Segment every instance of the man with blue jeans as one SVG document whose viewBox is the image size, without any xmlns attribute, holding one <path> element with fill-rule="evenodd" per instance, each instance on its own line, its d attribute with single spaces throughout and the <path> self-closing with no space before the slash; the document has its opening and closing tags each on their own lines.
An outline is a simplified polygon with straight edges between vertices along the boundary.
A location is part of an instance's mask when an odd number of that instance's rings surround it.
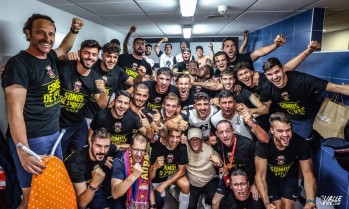
<svg viewBox="0 0 349 209">
<path fill-rule="evenodd" d="M 52 19 L 45 15 L 33 14 L 24 25 L 23 30 L 27 40 L 30 44 L 27 50 L 21 52 L 9 60 L 2 75 L 2 82 L 7 98 L 9 128 L 7 132 L 8 141 L 17 172 L 17 176 L 23 193 L 23 200 L 20 209 L 25 209 L 28 205 L 32 174 L 39 175 L 46 166 L 22 150 L 15 146 L 20 143 L 29 148 L 39 155 L 44 155 L 50 152 L 58 136 L 60 107 L 59 104 L 59 95 L 60 85 L 56 63 L 58 57 L 67 53 L 71 48 L 74 42 L 76 35 L 83 24 L 82 20 L 73 17 L 72 25 L 70 31 L 57 49 L 52 50 L 55 39 L 56 28 Z M 58 157 L 62 158 L 61 150 L 59 146 L 55 153 Z"/>
<path fill-rule="evenodd" d="M 60 103 L 61 101 L 60 127 L 68 130 L 62 139 L 62 150 L 64 158 L 69 152 L 69 147 L 73 150 L 78 150 L 87 144 L 87 140 L 88 130 L 86 121 L 84 115 L 83 110 L 90 99 L 93 97 L 100 108 L 103 109 L 107 106 L 108 100 L 108 95 L 107 95 L 104 81 L 100 75 L 91 69 L 98 59 L 99 50 L 102 48 L 96 40 L 86 40 L 81 43 L 81 46 L 79 52 L 80 61 L 61 61 L 58 63 L 61 88 L 61 93 L 60 91 L 61 98 Z"/>
</svg>

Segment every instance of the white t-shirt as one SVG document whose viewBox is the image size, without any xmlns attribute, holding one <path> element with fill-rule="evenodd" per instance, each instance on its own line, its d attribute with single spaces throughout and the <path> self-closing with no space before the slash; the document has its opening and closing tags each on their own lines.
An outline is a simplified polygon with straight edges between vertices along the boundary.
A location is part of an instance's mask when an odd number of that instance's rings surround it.
<svg viewBox="0 0 349 209">
<path fill-rule="evenodd" d="M 235 131 L 235 133 L 246 137 L 252 139 L 253 139 L 252 134 L 250 130 L 245 124 L 242 117 L 237 113 L 235 113 L 233 117 L 230 121 Z M 222 117 L 222 110 L 221 110 L 219 111 L 211 117 L 211 130 L 213 125 L 214 129 L 216 129 L 216 127 L 219 121 L 226 119 Z"/>
</svg>

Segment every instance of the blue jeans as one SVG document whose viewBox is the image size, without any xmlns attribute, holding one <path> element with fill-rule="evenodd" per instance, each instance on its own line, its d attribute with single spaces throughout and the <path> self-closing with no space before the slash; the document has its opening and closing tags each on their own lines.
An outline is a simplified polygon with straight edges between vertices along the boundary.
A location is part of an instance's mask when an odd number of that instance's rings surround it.
<svg viewBox="0 0 349 209">
<path fill-rule="evenodd" d="M 59 131 L 51 135 L 28 139 L 28 144 L 30 149 L 34 152 L 39 155 L 49 155 L 59 135 Z M 22 166 L 17 152 L 16 147 L 12 138 L 8 137 L 7 139 L 8 145 L 9 143 L 10 152 L 15 164 L 17 177 L 21 188 L 30 188 L 31 184 L 32 176 L 32 174 L 27 172 Z M 56 156 L 61 159 L 62 159 L 62 152 L 61 145 L 59 144 L 55 152 L 55 156 Z"/>
<path fill-rule="evenodd" d="M 292 131 L 300 136 L 305 139 L 308 139 L 312 133 L 313 129 L 312 124 L 313 126 L 313 120 L 315 119 L 305 119 L 303 120 L 291 119 L 291 123 Z"/>
<path fill-rule="evenodd" d="M 61 143 L 62 143 L 62 151 L 64 159 L 69 153 L 68 152 L 69 147 L 75 151 L 80 149 L 87 144 L 87 138 L 88 132 L 86 120 L 83 120 L 83 121 L 79 123 L 74 126 L 66 128 L 66 132 L 63 136 Z"/>
</svg>

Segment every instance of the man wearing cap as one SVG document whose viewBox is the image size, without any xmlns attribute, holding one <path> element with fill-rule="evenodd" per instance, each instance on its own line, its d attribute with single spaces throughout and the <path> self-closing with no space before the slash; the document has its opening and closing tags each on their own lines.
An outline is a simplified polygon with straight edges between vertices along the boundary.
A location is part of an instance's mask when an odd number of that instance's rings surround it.
<svg viewBox="0 0 349 209">
<path fill-rule="evenodd" d="M 215 167 L 222 167 L 223 163 L 220 158 L 217 152 L 213 150 L 211 146 L 207 144 L 202 142 L 202 132 L 200 128 L 190 128 L 188 131 L 187 149 L 189 162 L 186 166 L 186 170 L 188 179 L 190 183 L 190 198 L 189 209 L 196 209 L 200 194 L 206 194 L 205 201 L 206 204 L 211 205 L 212 203 L 212 199 L 215 193 L 218 184 L 218 180 Z"/>
</svg>

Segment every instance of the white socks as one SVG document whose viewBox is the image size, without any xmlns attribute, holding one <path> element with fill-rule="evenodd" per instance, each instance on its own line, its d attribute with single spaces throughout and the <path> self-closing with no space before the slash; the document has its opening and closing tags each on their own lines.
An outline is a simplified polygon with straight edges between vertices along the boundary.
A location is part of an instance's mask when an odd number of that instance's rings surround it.
<svg viewBox="0 0 349 209">
<path fill-rule="evenodd" d="M 180 191 L 179 198 L 179 209 L 187 209 L 189 205 L 189 201 L 190 193 L 188 194 L 184 194 L 181 192 Z"/>
</svg>

